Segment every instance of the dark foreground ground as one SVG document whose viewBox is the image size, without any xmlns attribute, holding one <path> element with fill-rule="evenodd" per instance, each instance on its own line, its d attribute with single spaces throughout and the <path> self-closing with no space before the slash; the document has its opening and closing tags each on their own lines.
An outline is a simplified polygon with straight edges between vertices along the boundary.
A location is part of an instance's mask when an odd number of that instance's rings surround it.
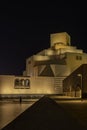
<svg viewBox="0 0 87 130">
<path fill-rule="evenodd" d="M 71 116 L 77 120 L 78 120 L 79 123 L 86 127 L 87 127 L 87 98 L 86 100 L 82 100 L 72 101 L 58 102 L 58 104 L 68 112 Z"/>
<path fill-rule="evenodd" d="M 62 102 L 58 101 L 56 102 L 52 99 L 48 97 L 43 97 L 38 101 L 36 102 L 29 108 L 14 120 L 12 122 L 2 129 L 3 130 L 86 130 L 87 128 L 86 124 L 87 120 L 87 104 L 83 102 L 74 102 L 76 103 Z M 86 112 L 85 114 L 83 113 Z"/>
</svg>

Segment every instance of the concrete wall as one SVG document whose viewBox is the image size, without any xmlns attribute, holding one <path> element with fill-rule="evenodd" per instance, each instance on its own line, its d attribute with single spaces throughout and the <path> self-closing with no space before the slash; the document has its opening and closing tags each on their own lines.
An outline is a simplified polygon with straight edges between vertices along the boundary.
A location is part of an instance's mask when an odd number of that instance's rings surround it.
<svg viewBox="0 0 87 130">
<path fill-rule="evenodd" d="M 55 90 L 54 83 L 54 78 L 48 77 L 31 77 L 33 78 L 25 77 L 9 76 L 10 75 L 6 76 L 2 75 L 0 77 L 0 95 L 6 95 L 4 94 L 8 95 L 12 95 L 12 94 L 14 95 L 23 94 L 27 95 L 25 94 L 56 94 L 61 93 L 57 91 L 59 90 Z M 15 86 L 15 81 L 16 79 L 23 80 L 29 79 L 30 82 L 29 87 L 29 88 L 25 86 Z"/>
<path fill-rule="evenodd" d="M 75 53 L 67 53 L 66 56 L 67 57 L 66 60 L 67 67 L 69 70 L 71 74 L 74 70 L 76 70 L 80 65 L 84 64 L 87 64 L 87 54 L 83 53 L 82 54 L 78 53 L 77 54 Z"/>
</svg>

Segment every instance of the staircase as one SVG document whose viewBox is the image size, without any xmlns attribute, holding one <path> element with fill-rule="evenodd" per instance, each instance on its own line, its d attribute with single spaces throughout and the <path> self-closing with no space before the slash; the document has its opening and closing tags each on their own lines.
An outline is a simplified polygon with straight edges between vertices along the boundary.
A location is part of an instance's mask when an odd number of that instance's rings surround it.
<svg viewBox="0 0 87 130">
<path fill-rule="evenodd" d="M 55 77 L 54 80 L 54 87 L 56 94 L 63 94 L 63 80 L 67 77 Z"/>
</svg>

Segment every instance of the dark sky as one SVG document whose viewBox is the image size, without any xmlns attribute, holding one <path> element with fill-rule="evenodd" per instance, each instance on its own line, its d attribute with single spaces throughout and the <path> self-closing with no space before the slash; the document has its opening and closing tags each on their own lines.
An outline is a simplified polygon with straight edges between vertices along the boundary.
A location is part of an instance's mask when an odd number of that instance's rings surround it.
<svg viewBox="0 0 87 130">
<path fill-rule="evenodd" d="M 29 3 L 24 2 L 22 3 L 6 3 L 2 5 L 1 4 L 0 19 L 0 74 L 10 74 L 21 75 L 23 70 L 25 69 L 26 58 L 27 58 L 36 53 L 46 48 L 49 48 L 50 43 L 49 38 L 50 33 L 62 32 L 65 31 L 71 35 L 71 39 L 72 45 L 77 46 L 77 48 L 81 48 L 86 52 L 87 52 L 86 47 L 87 40 L 86 25 L 86 9 L 83 5 L 73 6 L 73 4 L 58 4 L 57 2 L 43 3 L 42 2 L 38 3 Z"/>
</svg>

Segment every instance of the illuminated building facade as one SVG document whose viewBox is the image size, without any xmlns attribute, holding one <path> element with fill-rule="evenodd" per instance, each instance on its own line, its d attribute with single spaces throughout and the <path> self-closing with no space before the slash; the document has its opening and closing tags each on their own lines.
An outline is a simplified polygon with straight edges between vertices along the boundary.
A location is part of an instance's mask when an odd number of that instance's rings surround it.
<svg viewBox="0 0 87 130">
<path fill-rule="evenodd" d="M 24 73 L 23 71 L 23 76 L 11 76 L 1 75 L 0 78 L 0 94 L 1 96 L 10 95 L 23 95 L 27 96 L 32 95 L 36 95 L 53 94 L 64 95 L 65 93 L 63 83 L 65 82 L 62 82 L 78 68 L 83 64 L 87 64 L 87 54 L 82 51 L 84 50 L 78 49 L 74 46 L 71 46 L 71 39 L 69 35 L 65 32 L 61 32 L 63 33 L 59 33 L 51 34 L 50 37 L 50 47 L 47 49 L 43 50 L 35 55 L 32 56 L 26 59 L 26 67 Z M 78 97 L 80 97 L 80 94 L 78 94 Z"/>
</svg>

